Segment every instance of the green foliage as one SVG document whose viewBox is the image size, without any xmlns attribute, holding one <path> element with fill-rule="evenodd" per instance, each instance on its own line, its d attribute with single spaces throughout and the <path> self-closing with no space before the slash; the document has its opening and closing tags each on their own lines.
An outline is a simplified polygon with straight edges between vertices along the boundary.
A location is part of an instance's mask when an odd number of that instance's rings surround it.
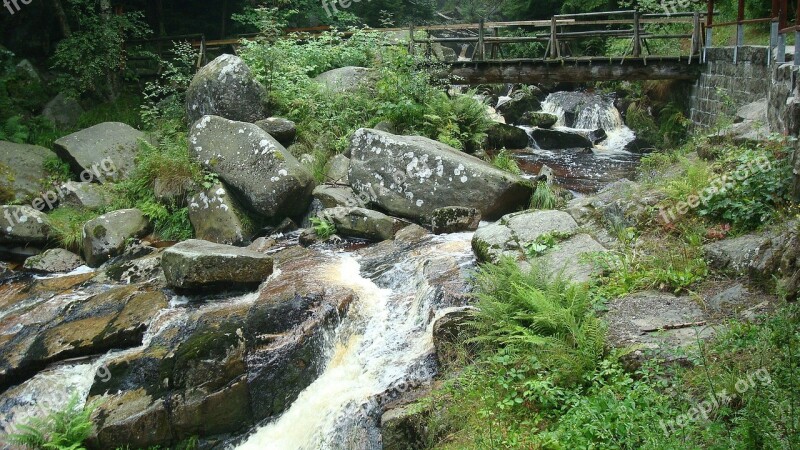
<svg viewBox="0 0 800 450">
<path fill-rule="evenodd" d="M 83 237 L 83 227 L 87 222 L 96 218 L 102 213 L 80 208 L 62 206 L 53 210 L 48 214 L 51 224 L 51 229 L 56 240 L 63 247 L 77 252 L 81 248 Z"/>
<path fill-rule="evenodd" d="M 112 207 L 117 209 L 138 207 L 153 223 L 156 234 L 166 240 L 184 240 L 193 237 L 193 231 L 188 218 L 188 209 L 174 204 L 165 204 L 156 199 L 154 192 L 155 179 L 158 179 L 166 188 L 187 194 L 192 187 L 203 185 L 204 175 L 200 166 L 188 155 L 188 143 L 185 130 L 173 122 L 164 122 L 157 134 L 159 144 L 155 145 L 142 141 L 136 160 L 136 169 L 131 177 L 111 187 L 116 198 Z M 170 124 L 175 128 L 167 128 Z"/>
<path fill-rule="evenodd" d="M 554 382 L 568 386 L 574 385 L 588 372 L 593 370 L 603 354 L 605 331 L 600 322 L 593 316 L 588 291 L 583 287 L 572 285 L 563 280 L 549 277 L 544 269 L 536 266 L 528 273 L 523 272 L 515 261 L 505 260 L 496 265 L 484 265 L 475 276 L 478 301 L 478 313 L 474 325 L 480 336 L 474 339 L 492 349 L 502 348 L 511 353 L 521 353 L 529 361 L 534 361 L 543 368 L 552 371 Z"/>
<path fill-rule="evenodd" d="M 478 149 L 483 143 L 490 124 L 486 111 L 485 104 L 474 99 L 474 90 L 465 94 L 449 97 L 443 92 L 437 92 L 426 104 L 428 111 L 424 116 L 425 121 L 423 131 L 426 136 L 433 136 L 439 141 L 460 150 Z"/>
<path fill-rule="evenodd" d="M 71 36 L 65 38 L 59 42 L 52 59 L 53 67 L 60 72 L 58 82 L 62 88 L 76 96 L 88 92 L 92 92 L 113 98 L 116 94 L 115 77 L 125 65 L 128 55 L 125 48 L 125 41 L 130 38 L 138 38 L 146 36 L 149 32 L 141 12 L 130 12 L 119 15 L 110 10 L 101 11 L 101 0 L 67 0 L 68 14 L 76 25 Z"/>
<path fill-rule="evenodd" d="M 536 185 L 535 190 L 532 196 L 530 204 L 531 209 L 549 210 L 556 209 L 559 205 L 559 200 L 554 191 L 551 185 L 546 182 L 538 182 Z"/>
<path fill-rule="evenodd" d="M 17 433 L 9 436 L 10 443 L 32 449 L 84 450 L 83 442 L 88 439 L 92 432 L 93 426 L 91 416 L 97 405 L 78 406 L 80 401 L 77 395 L 73 395 L 66 406 L 62 410 L 54 412 L 44 418 L 32 418 L 27 424 L 19 425 Z"/>
<path fill-rule="evenodd" d="M 322 239 L 326 239 L 334 235 L 337 231 L 335 225 L 321 218 L 314 217 L 310 219 L 312 227 L 316 235 Z"/>
<path fill-rule="evenodd" d="M 144 102 L 141 108 L 141 116 L 144 123 L 153 129 L 161 121 L 185 121 L 185 109 L 186 93 L 194 74 L 194 68 L 197 57 L 197 53 L 189 42 L 174 42 L 172 53 L 176 56 L 172 59 L 159 61 L 162 71 L 157 80 L 146 83 L 144 91 Z"/>
<path fill-rule="evenodd" d="M 0 140 L 13 142 L 16 143 L 25 143 L 29 137 L 29 129 L 25 125 L 21 116 L 17 115 L 18 116 L 13 116 L 7 119 L 0 129 Z"/>
<path fill-rule="evenodd" d="M 67 182 L 72 178 L 72 173 L 70 165 L 56 156 L 51 156 L 44 160 L 43 165 L 44 170 L 48 173 L 49 177 L 48 184 L 53 184 Z"/>
<path fill-rule="evenodd" d="M 738 147 L 730 147 L 723 150 L 723 156 L 717 164 L 717 172 L 727 177 L 724 189 L 719 189 L 699 210 L 697 214 L 730 224 L 740 231 L 749 231 L 771 221 L 782 208 L 791 202 L 791 167 L 785 163 L 791 150 L 782 140 L 760 143 L 756 148 Z"/>
<path fill-rule="evenodd" d="M 521 170 L 516 161 L 506 149 L 502 149 L 499 153 L 492 158 L 492 164 L 497 168 L 515 175 L 521 175 Z"/>
</svg>

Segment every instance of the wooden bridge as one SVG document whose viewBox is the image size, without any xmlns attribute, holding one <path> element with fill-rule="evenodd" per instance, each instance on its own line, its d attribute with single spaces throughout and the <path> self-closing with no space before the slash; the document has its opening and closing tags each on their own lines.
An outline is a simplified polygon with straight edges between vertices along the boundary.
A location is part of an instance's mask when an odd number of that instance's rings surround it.
<svg viewBox="0 0 800 450">
<path fill-rule="evenodd" d="M 558 15 L 548 20 L 542 20 L 423 26 L 403 28 L 367 29 L 371 32 L 389 34 L 396 45 L 406 45 L 412 54 L 422 53 L 446 63 L 445 76 L 452 76 L 457 83 L 468 85 L 502 83 L 575 82 L 626 80 L 694 80 L 705 62 L 705 49 L 714 45 L 713 28 L 736 27 L 734 47 L 744 46 L 744 26 L 770 26 L 770 48 L 777 48 L 777 61 L 782 63 L 787 33 L 795 32 L 800 43 L 800 1 L 794 27 L 787 24 L 789 0 L 772 0 L 772 17 L 745 19 L 745 0 L 739 0 L 738 20 L 714 24 L 714 0 L 707 0 L 707 11 L 687 12 L 642 13 L 634 10 Z M 147 41 L 161 43 L 180 38 L 191 41 L 198 50 L 197 68 L 205 64 L 209 53 L 234 52 L 243 39 L 253 39 L 255 35 L 239 36 L 222 40 L 206 40 L 203 34 L 177 37 L 164 37 Z M 287 34 L 303 39 L 331 30 L 327 26 L 286 30 Z M 606 54 L 608 42 L 614 43 L 616 54 Z M 603 42 L 601 51 L 592 48 L 592 42 Z M 345 37 L 353 33 L 344 32 Z M 800 55 L 794 61 L 800 62 Z"/>
</svg>

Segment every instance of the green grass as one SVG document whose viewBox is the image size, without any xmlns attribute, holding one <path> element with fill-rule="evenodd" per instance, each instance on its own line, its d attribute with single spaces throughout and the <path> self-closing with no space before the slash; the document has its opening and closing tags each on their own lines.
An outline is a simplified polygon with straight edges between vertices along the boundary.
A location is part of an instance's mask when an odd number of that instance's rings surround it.
<svg viewBox="0 0 800 450">
<path fill-rule="evenodd" d="M 559 199 L 555 193 L 551 185 L 546 182 L 538 182 L 536 185 L 535 190 L 532 196 L 530 204 L 531 209 L 549 210 L 556 209 L 559 205 Z"/>
<path fill-rule="evenodd" d="M 82 243 L 83 226 L 89 221 L 96 218 L 101 214 L 100 212 L 71 207 L 65 207 L 61 206 L 48 214 L 55 240 L 64 248 L 74 251 L 80 250 Z"/>
<path fill-rule="evenodd" d="M 511 154 L 506 149 L 502 149 L 499 153 L 492 158 L 492 164 L 497 168 L 515 175 L 519 175 L 522 173 L 516 161 Z"/>
</svg>

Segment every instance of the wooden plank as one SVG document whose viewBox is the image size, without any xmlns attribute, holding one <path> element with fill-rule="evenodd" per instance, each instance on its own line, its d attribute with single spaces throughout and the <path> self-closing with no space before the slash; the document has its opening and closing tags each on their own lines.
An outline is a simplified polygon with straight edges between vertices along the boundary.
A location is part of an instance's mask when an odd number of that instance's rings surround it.
<svg viewBox="0 0 800 450">
<path fill-rule="evenodd" d="M 451 64 L 448 74 L 459 78 L 459 83 L 468 85 L 514 83 L 531 84 L 545 82 L 573 82 L 637 80 L 695 80 L 703 66 L 699 64 L 688 64 L 687 59 L 646 57 L 646 58 L 579 58 L 567 60 L 520 60 L 469 62 L 457 62 Z"/>
</svg>

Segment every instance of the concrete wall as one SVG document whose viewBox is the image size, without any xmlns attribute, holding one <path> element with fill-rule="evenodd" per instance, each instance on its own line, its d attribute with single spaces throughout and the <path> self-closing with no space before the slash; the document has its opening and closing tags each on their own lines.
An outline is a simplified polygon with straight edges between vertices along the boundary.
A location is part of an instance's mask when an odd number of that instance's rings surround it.
<svg viewBox="0 0 800 450">
<path fill-rule="evenodd" d="M 740 49 L 738 57 L 738 63 L 734 64 L 734 47 L 712 48 L 707 50 L 708 63 L 692 91 L 690 118 L 696 127 L 708 128 L 727 118 L 732 119 L 738 108 L 746 104 L 768 97 L 771 73 L 768 63 L 768 47 L 747 46 Z"/>
</svg>

